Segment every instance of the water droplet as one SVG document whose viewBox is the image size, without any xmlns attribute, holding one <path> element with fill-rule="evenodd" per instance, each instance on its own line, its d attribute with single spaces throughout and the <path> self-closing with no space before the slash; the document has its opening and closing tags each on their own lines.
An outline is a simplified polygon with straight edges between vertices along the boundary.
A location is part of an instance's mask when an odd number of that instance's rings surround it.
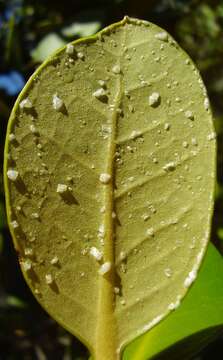
<svg viewBox="0 0 223 360">
<path fill-rule="evenodd" d="M 185 279 L 184 283 L 184 287 L 188 288 L 193 283 L 197 276 L 197 272 L 196 270 L 192 270 L 189 274 L 187 278 Z"/>
<path fill-rule="evenodd" d="M 19 226 L 18 222 L 15 220 L 10 223 L 12 228 L 15 229 L 17 229 Z"/>
<path fill-rule="evenodd" d="M 148 214 L 143 214 L 142 217 L 143 220 L 146 221 L 150 218 L 150 215 Z"/>
<path fill-rule="evenodd" d="M 32 257 L 33 255 L 33 249 L 31 248 L 25 248 L 24 253 L 25 255 L 29 257 L 29 256 Z"/>
<path fill-rule="evenodd" d="M 36 128 L 32 123 L 30 126 L 30 130 L 32 133 L 37 135 L 38 134 L 38 130 Z"/>
<path fill-rule="evenodd" d="M 127 144 L 126 149 L 127 151 L 132 152 L 133 152 L 133 147 L 128 145 Z"/>
<path fill-rule="evenodd" d="M 52 258 L 50 262 L 52 265 L 57 265 L 59 262 L 59 258 L 56 256 Z"/>
<path fill-rule="evenodd" d="M 120 300 L 121 305 L 124 305 L 122 306 L 126 305 L 126 301 L 123 299 Z"/>
<path fill-rule="evenodd" d="M 151 237 L 153 237 L 155 233 L 154 234 L 154 230 L 152 227 L 146 230 L 146 234 Z"/>
<path fill-rule="evenodd" d="M 164 271 L 164 272 L 166 276 L 167 278 L 168 276 L 168 278 L 172 276 L 172 272 L 170 268 L 166 268 Z"/>
<path fill-rule="evenodd" d="M 98 84 L 102 87 L 105 88 L 106 86 L 106 81 L 104 80 L 98 80 Z"/>
<path fill-rule="evenodd" d="M 85 249 L 82 249 L 81 254 L 85 256 L 88 252 L 87 248 L 83 248 Z"/>
<path fill-rule="evenodd" d="M 121 251 L 119 255 L 119 257 L 120 261 L 121 261 L 125 260 L 127 255 L 126 256 L 126 252 L 122 251 Z"/>
<path fill-rule="evenodd" d="M 66 179 L 69 183 L 72 183 L 73 181 L 73 177 L 71 176 L 67 176 Z"/>
<path fill-rule="evenodd" d="M 69 58 L 68 62 L 69 60 L 69 63 L 73 64 L 74 63 L 74 59 L 73 58 Z M 69 82 L 68 79 L 69 79 L 68 77 L 67 82 Z"/>
<path fill-rule="evenodd" d="M 167 163 L 167 164 L 163 166 L 163 170 L 169 172 L 167 171 L 171 171 L 175 170 L 176 166 L 177 165 L 173 162 L 171 162 Z"/>
<path fill-rule="evenodd" d="M 31 217 L 34 219 L 39 219 L 40 217 L 38 213 L 31 213 Z"/>
<path fill-rule="evenodd" d="M 166 100 L 167 105 L 171 106 L 169 105 L 171 105 L 171 100 L 169 99 Z"/>
<path fill-rule="evenodd" d="M 192 111 L 188 110 L 184 113 L 185 115 L 185 117 L 191 120 L 194 120 L 194 115 Z"/>
<path fill-rule="evenodd" d="M 111 42 L 111 43 L 113 47 L 117 47 L 117 45 L 116 41 L 112 39 Z M 122 45 L 123 47 L 123 44 Z M 124 50 L 125 50 L 125 49 L 124 48 Z"/>
<path fill-rule="evenodd" d="M 131 60 L 131 57 L 128 53 L 125 57 L 126 60 Z"/>
<path fill-rule="evenodd" d="M 126 269 L 126 264 L 125 263 L 121 263 L 120 267 L 120 271 L 124 273 L 126 273 L 127 267 Z"/>
<path fill-rule="evenodd" d="M 107 261 L 108 262 L 103 263 L 100 267 L 98 271 L 99 274 L 103 276 L 104 275 L 110 271 L 111 269 L 111 262 Z"/>
<path fill-rule="evenodd" d="M 31 109 L 33 106 L 32 102 L 27 98 L 26 98 L 20 102 L 19 107 L 22 109 Z"/>
<path fill-rule="evenodd" d="M 103 184 L 107 184 L 109 183 L 111 179 L 111 175 L 107 173 L 101 173 L 99 177 L 100 182 Z"/>
<path fill-rule="evenodd" d="M 117 114 L 123 115 L 123 110 L 121 108 L 117 108 L 116 111 Z"/>
<path fill-rule="evenodd" d="M 14 182 L 18 179 L 19 175 L 18 171 L 17 171 L 13 169 L 9 169 L 7 172 L 7 176 L 10 180 Z"/>
<path fill-rule="evenodd" d="M 120 292 L 120 288 L 118 287 L 114 287 L 114 292 L 115 294 L 119 294 Z"/>
<path fill-rule="evenodd" d="M 216 139 L 216 134 L 217 133 L 213 132 L 209 134 L 208 133 L 207 140 L 209 140 L 210 141 Z"/>
<path fill-rule="evenodd" d="M 78 52 L 77 55 L 78 59 L 83 60 L 85 56 L 84 56 L 83 52 Z"/>
<path fill-rule="evenodd" d="M 180 304 L 180 300 L 178 300 L 174 303 L 170 303 L 168 307 L 169 310 L 174 310 L 178 308 Z"/>
<path fill-rule="evenodd" d="M 40 151 L 42 149 L 42 145 L 39 143 L 38 142 L 37 147 Z"/>
<path fill-rule="evenodd" d="M 130 139 L 134 139 L 142 135 L 141 131 L 133 130 L 130 135 Z"/>
<path fill-rule="evenodd" d="M 167 42 L 168 40 L 168 34 L 164 31 L 157 33 L 155 36 L 156 39 Z"/>
<path fill-rule="evenodd" d="M 66 49 L 66 53 L 69 55 L 73 55 L 74 51 L 74 45 L 70 44 L 67 44 Z"/>
<path fill-rule="evenodd" d="M 54 280 L 51 274 L 46 274 L 45 277 L 45 281 L 47 285 L 52 285 L 54 281 Z"/>
<path fill-rule="evenodd" d="M 102 100 L 106 98 L 107 97 L 107 93 L 105 89 L 101 87 L 101 88 L 98 89 L 94 92 L 93 92 L 92 96 L 96 97 L 97 99 Z"/>
<path fill-rule="evenodd" d="M 158 163 L 158 159 L 156 158 L 154 158 L 152 159 L 153 163 L 157 164 Z"/>
<path fill-rule="evenodd" d="M 105 233 L 105 228 L 104 224 L 102 224 L 99 226 L 98 233 L 99 238 L 100 237 L 104 237 Z"/>
<path fill-rule="evenodd" d="M 65 184 L 59 184 L 58 183 L 56 192 L 60 194 L 64 194 L 67 193 L 68 189 L 68 186 Z"/>
<path fill-rule="evenodd" d="M 197 262 L 199 265 L 202 259 L 204 254 L 202 249 L 199 254 L 197 256 Z"/>
<path fill-rule="evenodd" d="M 130 177 L 127 179 L 129 182 L 133 182 L 134 181 L 134 177 L 132 177 L 134 176 Z"/>
<path fill-rule="evenodd" d="M 14 134 L 12 133 L 10 133 L 8 138 L 10 142 L 16 141 L 15 140 L 16 138 Z"/>
<path fill-rule="evenodd" d="M 28 260 L 23 260 L 21 263 L 23 270 L 26 272 L 30 271 L 32 269 L 32 265 L 31 261 L 27 259 Z"/>
<path fill-rule="evenodd" d="M 160 101 L 160 94 L 157 92 L 153 92 L 149 97 L 149 104 L 150 106 L 155 107 L 159 105 Z"/>
<path fill-rule="evenodd" d="M 129 111 L 132 113 L 136 112 L 135 111 L 135 109 L 133 105 L 131 103 L 128 107 Z"/>
<path fill-rule="evenodd" d="M 194 146 L 197 146 L 198 144 L 197 139 L 196 138 L 192 138 L 191 140 L 191 144 Z"/>
<path fill-rule="evenodd" d="M 210 104 L 209 103 L 209 99 L 206 97 L 204 101 L 204 107 L 207 112 L 209 109 Z"/>
<path fill-rule="evenodd" d="M 189 145 L 187 141 L 184 141 L 182 145 L 183 145 L 184 148 L 188 148 Z"/>
<path fill-rule="evenodd" d="M 97 261 L 101 261 L 103 257 L 103 255 L 101 251 L 100 251 L 95 247 L 91 247 L 89 253 L 92 257 L 94 257 Z"/>
<path fill-rule="evenodd" d="M 120 74 L 121 73 L 121 69 L 119 65 L 115 65 L 114 67 L 113 65 L 112 72 L 115 74 Z"/>
<path fill-rule="evenodd" d="M 170 124 L 169 123 L 165 123 L 164 126 L 164 130 L 168 131 L 170 128 Z"/>
<path fill-rule="evenodd" d="M 105 213 L 106 209 L 105 205 L 104 207 L 103 205 L 100 210 L 101 213 Z"/>
<path fill-rule="evenodd" d="M 59 95 L 55 94 L 54 94 L 52 99 L 52 103 L 53 107 L 56 111 L 61 111 L 63 109 L 64 105 L 64 103 L 62 99 L 57 96 Z"/>
</svg>

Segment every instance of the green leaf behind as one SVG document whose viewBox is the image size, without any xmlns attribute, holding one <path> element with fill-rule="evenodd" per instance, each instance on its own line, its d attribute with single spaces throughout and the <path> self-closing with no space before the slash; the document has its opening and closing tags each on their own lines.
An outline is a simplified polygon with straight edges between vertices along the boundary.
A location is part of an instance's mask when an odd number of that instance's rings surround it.
<svg viewBox="0 0 223 360">
<path fill-rule="evenodd" d="M 178 309 L 161 322 L 149 332 L 132 342 L 126 349 L 124 353 L 123 360 L 146 360 L 158 358 L 161 360 L 168 359 L 174 360 L 183 359 L 187 359 L 203 347 L 223 330 L 223 261 L 222 257 L 212 244 L 209 244 L 208 250 L 196 281 Z"/>
<path fill-rule="evenodd" d="M 42 38 L 34 50 L 32 50 L 31 55 L 34 61 L 38 62 L 42 62 L 54 52 L 61 47 L 65 45 L 66 42 L 64 41 L 62 37 L 55 33 L 49 33 L 44 37 Z"/>
</svg>

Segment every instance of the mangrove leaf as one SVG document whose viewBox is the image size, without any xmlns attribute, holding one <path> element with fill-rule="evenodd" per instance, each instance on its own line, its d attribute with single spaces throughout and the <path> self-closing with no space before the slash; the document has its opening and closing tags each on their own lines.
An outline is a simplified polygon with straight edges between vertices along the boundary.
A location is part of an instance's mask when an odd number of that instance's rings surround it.
<svg viewBox="0 0 223 360">
<path fill-rule="evenodd" d="M 49 58 L 33 75 L 18 98 L 11 115 L 8 128 L 5 152 L 5 182 L 8 219 L 12 235 L 26 281 L 41 304 L 57 321 L 86 344 L 96 360 L 118 360 L 124 346 L 159 323 L 169 312 L 175 310 L 195 279 L 208 242 L 213 204 L 213 192 L 215 176 L 215 135 L 206 91 L 198 72 L 193 63 L 166 32 L 150 23 L 126 17 L 120 22 L 110 26 L 94 36 L 71 43 Z"/>
</svg>

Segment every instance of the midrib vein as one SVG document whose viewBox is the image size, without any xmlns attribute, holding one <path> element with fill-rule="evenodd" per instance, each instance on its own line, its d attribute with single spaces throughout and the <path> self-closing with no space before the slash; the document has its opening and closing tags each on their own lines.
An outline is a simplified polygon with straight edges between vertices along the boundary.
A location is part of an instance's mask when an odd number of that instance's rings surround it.
<svg viewBox="0 0 223 360">
<path fill-rule="evenodd" d="M 116 95 L 113 104 L 113 110 L 110 116 L 110 124 L 111 130 L 108 142 L 108 155 L 105 172 L 111 175 L 111 181 L 106 185 L 102 185 L 104 188 L 104 199 L 106 211 L 104 217 L 105 235 L 103 251 L 104 255 L 104 262 L 110 261 L 112 265 L 111 271 L 104 276 L 100 276 L 99 285 L 99 296 L 97 318 L 95 352 L 94 356 L 95 360 L 116 360 L 120 358 L 117 352 L 118 345 L 117 342 L 117 332 L 114 314 L 115 299 L 114 297 L 115 275 L 115 256 L 114 252 L 115 230 L 114 220 L 112 216 L 113 211 L 115 211 L 114 206 L 114 195 L 115 173 L 115 166 L 114 161 L 116 149 L 116 138 L 118 114 L 118 108 L 120 107 L 122 92 L 122 87 L 121 74 L 116 76 L 117 80 Z"/>
</svg>

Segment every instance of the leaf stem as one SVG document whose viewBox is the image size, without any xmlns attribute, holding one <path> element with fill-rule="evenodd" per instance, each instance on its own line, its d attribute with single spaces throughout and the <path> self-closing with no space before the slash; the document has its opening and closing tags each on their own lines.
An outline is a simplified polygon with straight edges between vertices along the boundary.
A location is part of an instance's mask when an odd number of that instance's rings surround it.
<svg viewBox="0 0 223 360">
<path fill-rule="evenodd" d="M 110 120 L 111 131 L 108 143 L 108 158 L 105 172 L 111 175 L 111 182 L 105 186 L 105 202 L 106 208 L 104 220 L 105 230 L 104 257 L 104 261 L 109 261 L 112 265 L 111 271 L 100 279 L 100 291 L 98 307 L 99 311 L 98 310 L 99 315 L 97 327 L 95 352 L 94 356 L 96 360 L 118 360 L 119 357 L 117 341 L 116 324 L 114 317 L 114 311 L 115 301 L 114 290 L 116 274 L 115 267 L 115 256 L 114 251 L 115 231 L 114 220 L 112 214 L 114 211 L 114 202 L 115 172 L 114 161 L 116 149 L 116 135 L 118 115 L 118 109 L 120 106 L 122 90 L 121 89 L 121 74 L 117 78 L 117 89 Z"/>
</svg>

